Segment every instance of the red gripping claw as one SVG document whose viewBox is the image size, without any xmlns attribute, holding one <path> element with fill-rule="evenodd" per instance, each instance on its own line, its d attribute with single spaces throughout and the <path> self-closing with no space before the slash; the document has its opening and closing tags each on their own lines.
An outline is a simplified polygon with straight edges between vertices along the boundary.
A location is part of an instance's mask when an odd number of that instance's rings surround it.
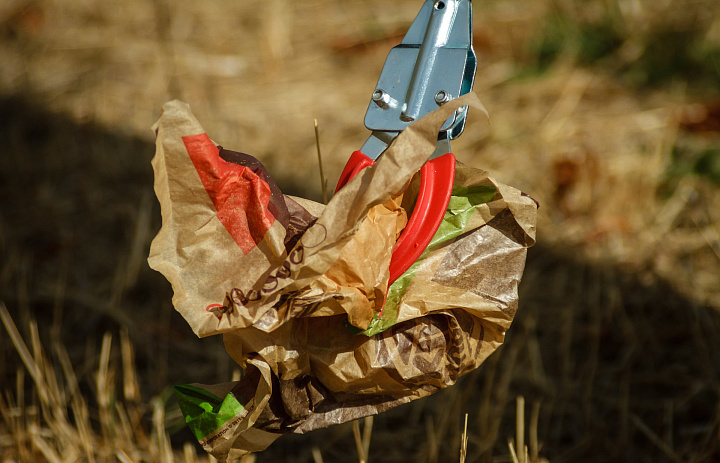
<svg viewBox="0 0 720 463">
<path fill-rule="evenodd" d="M 375 162 L 360 151 L 355 151 L 349 159 L 340 176 L 335 192 L 336 193 L 343 187 L 363 169 L 375 164 Z"/>
<path fill-rule="evenodd" d="M 419 194 L 413 213 L 394 248 L 390 264 L 390 285 L 406 272 L 425 250 L 437 231 L 444 217 L 451 195 L 454 182 L 455 168 L 455 158 L 452 152 L 426 162 L 421 171 L 421 182 Z M 341 175 L 336 191 L 338 191 L 363 169 L 374 164 L 372 160 L 357 150 L 350 158 Z"/>
<path fill-rule="evenodd" d="M 437 231 L 444 217 L 452 193 L 455 171 L 455 158 L 452 152 L 426 162 L 421 171 L 421 183 L 418 198 L 411 217 L 396 244 L 393 250 L 390 266 L 390 285 L 404 274 L 426 249 Z"/>
</svg>

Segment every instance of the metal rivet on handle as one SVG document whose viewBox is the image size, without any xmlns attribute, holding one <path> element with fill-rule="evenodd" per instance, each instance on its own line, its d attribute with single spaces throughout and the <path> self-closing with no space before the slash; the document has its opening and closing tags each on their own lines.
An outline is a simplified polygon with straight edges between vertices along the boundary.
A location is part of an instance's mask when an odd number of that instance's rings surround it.
<svg viewBox="0 0 720 463">
<path fill-rule="evenodd" d="M 391 100 L 391 96 L 382 89 L 378 89 L 373 92 L 372 99 L 378 106 L 385 109 L 388 108 Z"/>
<path fill-rule="evenodd" d="M 451 97 L 449 93 L 443 90 L 436 92 L 435 99 L 434 97 L 435 101 L 438 105 L 441 105 L 449 101 Z"/>
</svg>

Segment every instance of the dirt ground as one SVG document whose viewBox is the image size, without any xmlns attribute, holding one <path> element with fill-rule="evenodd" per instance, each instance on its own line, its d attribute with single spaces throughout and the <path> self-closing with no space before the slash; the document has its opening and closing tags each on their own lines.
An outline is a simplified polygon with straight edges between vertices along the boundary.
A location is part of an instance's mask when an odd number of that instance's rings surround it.
<svg viewBox="0 0 720 463">
<path fill-rule="evenodd" d="M 468 413 L 468 461 L 509 461 L 508 438 L 515 436 L 515 397 L 525 396 L 528 419 L 537 406 L 539 454 L 551 461 L 720 461 L 720 202 L 720 2 L 704 0 L 694 2 L 595 0 L 589 2 L 493 0 L 473 3 L 475 42 L 479 65 L 475 88 L 490 113 L 490 123 L 471 111 L 464 135 L 452 144 L 458 159 L 530 194 L 541 204 L 537 245 L 529 254 L 518 314 L 504 346 L 481 367 L 448 390 L 376 417 L 369 461 L 457 461 L 464 417 Z M 235 369 L 219 339 L 197 339 L 171 305 L 170 285 L 146 265 L 149 243 L 160 226 L 159 206 L 152 190 L 153 125 L 164 102 L 177 98 L 187 102 L 212 139 L 227 148 L 252 154 L 263 162 L 285 193 L 321 200 L 313 120 L 318 119 L 326 173 L 332 187 L 349 155 L 370 135 L 361 121 L 388 50 L 398 43 L 422 3 L 417 0 L 339 2 L 328 0 L 246 2 L 141 0 L 7 0 L 0 7 L 0 297 L 27 339 L 34 319 L 44 341 L 65 345 L 85 393 L 90 399 L 102 334 L 127 332 L 136 349 L 136 365 L 144 404 L 157 396 L 167 398 L 171 385 L 189 382 L 215 383 L 230 380 Z M 351 427 L 341 426 L 300 436 L 284 436 L 256 461 L 313 462 L 312 447 L 320 448 L 325 462 L 355 460 Z M 0 329 L 0 390 L 16 391 L 22 364 L 8 337 Z M 167 401 L 167 423 L 176 449 L 192 439 Z M 13 433 L 7 419 L 0 422 L 0 457 L 15 462 Z"/>
</svg>

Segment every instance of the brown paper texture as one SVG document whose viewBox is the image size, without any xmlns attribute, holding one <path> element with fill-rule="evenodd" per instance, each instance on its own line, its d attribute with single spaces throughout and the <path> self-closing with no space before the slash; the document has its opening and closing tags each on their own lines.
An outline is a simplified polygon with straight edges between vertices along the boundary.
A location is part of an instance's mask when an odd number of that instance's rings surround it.
<svg viewBox="0 0 720 463">
<path fill-rule="evenodd" d="M 527 248 L 535 242 L 536 204 L 531 198 L 490 178 L 486 172 L 457 163 L 453 193 L 445 218 L 428 249 L 408 271 L 388 288 L 388 269 L 394 243 L 407 222 L 405 189 L 436 147 L 437 132 L 452 112 L 465 105 L 484 110 L 476 95 L 470 93 L 439 108 L 403 131 L 373 167 L 366 168 L 333 197 L 327 206 L 283 195 L 259 162 L 248 156 L 224 150 L 209 139 L 184 102 L 167 102 L 156 126 L 155 189 L 162 208 L 163 226 L 151 246 L 149 264 L 168 278 L 174 289 L 173 303 L 199 337 L 223 333 L 227 352 L 245 371 L 242 381 L 221 388 L 195 385 L 178 393 L 188 423 L 209 452 L 221 459 L 263 449 L 282 433 L 300 433 L 374 414 L 445 388 L 476 367 L 501 344 L 517 309 L 517 289 L 524 267 Z"/>
</svg>

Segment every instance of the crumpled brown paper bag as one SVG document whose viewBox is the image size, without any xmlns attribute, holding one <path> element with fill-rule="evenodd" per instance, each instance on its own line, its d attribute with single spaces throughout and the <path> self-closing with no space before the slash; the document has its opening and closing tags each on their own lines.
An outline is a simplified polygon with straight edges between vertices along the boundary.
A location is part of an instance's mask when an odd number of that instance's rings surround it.
<svg viewBox="0 0 720 463">
<path fill-rule="evenodd" d="M 440 127 L 453 112 L 464 105 L 484 109 L 473 93 L 447 103 L 405 129 L 375 165 L 362 171 L 325 205 L 283 195 L 260 163 L 248 155 L 225 150 L 211 141 L 184 102 L 167 102 L 156 126 L 155 189 L 162 208 L 163 226 L 151 246 L 149 264 L 168 278 L 174 289 L 173 303 L 199 337 L 223 333 L 227 352 L 246 371 L 240 382 L 213 386 L 188 385 L 175 388 L 186 420 L 204 447 L 218 459 L 235 458 L 246 453 L 262 450 L 283 433 L 300 433 L 378 413 L 452 385 L 462 375 L 474 369 L 501 344 L 517 309 L 517 289 L 524 267 L 527 248 L 535 242 L 536 203 L 527 196 L 488 177 L 487 173 L 458 163 L 452 197 L 441 226 L 427 250 L 409 270 L 388 288 L 388 269 L 394 243 L 406 224 L 414 176 L 433 152 Z"/>
</svg>

